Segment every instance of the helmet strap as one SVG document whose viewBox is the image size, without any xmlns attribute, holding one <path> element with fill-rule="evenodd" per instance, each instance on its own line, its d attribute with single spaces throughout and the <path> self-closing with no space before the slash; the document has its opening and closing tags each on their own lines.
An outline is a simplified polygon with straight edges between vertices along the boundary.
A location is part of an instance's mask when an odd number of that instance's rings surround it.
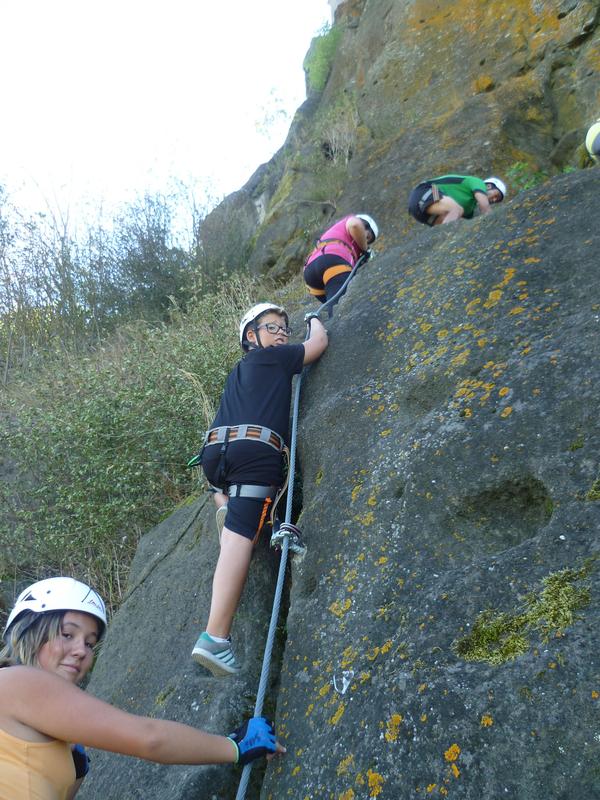
<svg viewBox="0 0 600 800">
<path fill-rule="evenodd" d="M 244 338 L 245 349 L 247 353 L 248 352 L 253 349 L 262 348 L 262 344 L 260 342 L 259 333 L 252 323 L 248 328 L 246 334 Z M 251 341 L 248 337 L 248 333 L 251 329 L 255 334 L 256 342 Z"/>
<path fill-rule="evenodd" d="M 259 349 L 263 349 L 263 346 L 260 340 L 260 336 L 258 328 L 258 326 L 254 325 L 253 324 L 252 329 L 255 333 L 257 346 Z"/>
</svg>

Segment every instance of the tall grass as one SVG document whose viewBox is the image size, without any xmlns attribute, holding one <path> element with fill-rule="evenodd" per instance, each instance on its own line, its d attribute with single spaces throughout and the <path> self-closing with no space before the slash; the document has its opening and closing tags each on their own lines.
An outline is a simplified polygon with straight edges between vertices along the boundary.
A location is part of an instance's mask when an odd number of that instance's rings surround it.
<svg viewBox="0 0 600 800">
<path fill-rule="evenodd" d="M 239 356 L 237 325 L 242 312 L 257 299 L 249 279 L 233 278 L 218 292 L 199 299 L 185 315 L 175 310 L 169 324 L 151 325 L 142 322 L 122 327 L 99 350 L 80 357 L 67 352 L 44 362 L 34 380 L 15 380 L 5 389 L 0 406 L 0 436 L 5 462 L 16 466 L 16 480 L 0 482 L 0 578 L 37 578 L 59 573 L 70 574 L 90 582 L 115 605 L 119 601 L 139 536 L 198 488 L 197 476 L 184 465 L 195 452 L 219 399 L 228 370 Z"/>
</svg>

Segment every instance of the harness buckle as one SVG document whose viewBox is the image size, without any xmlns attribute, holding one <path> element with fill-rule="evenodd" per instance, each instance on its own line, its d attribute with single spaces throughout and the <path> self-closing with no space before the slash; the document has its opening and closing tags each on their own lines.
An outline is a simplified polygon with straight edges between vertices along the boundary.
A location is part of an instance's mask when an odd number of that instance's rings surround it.
<svg viewBox="0 0 600 800">
<path fill-rule="evenodd" d="M 270 546 L 276 549 L 281 549 L 285 540 L 288 539 L 288 546 L 290 551 L 295 554 L 302 557 L 307 553 L 307 546 L 302 541 L 300 529 L 292 523 L 282 522 L 276 530 L 274 529 L 271 537 Z"/>
</svg>

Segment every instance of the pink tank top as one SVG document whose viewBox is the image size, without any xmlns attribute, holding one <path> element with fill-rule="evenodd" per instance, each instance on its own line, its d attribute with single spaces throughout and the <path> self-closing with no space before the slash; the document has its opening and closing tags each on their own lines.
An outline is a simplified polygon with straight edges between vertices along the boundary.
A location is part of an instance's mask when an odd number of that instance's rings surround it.
<svg viewBox="0 0 600 800">
<path fill-rule="evenodd" d="M 362 252 L 356 243 L 348 233 L 346 229 L 346 222 L 354 215 L 349 215 L 338 221 L 321 235 L 318 243 L 307 259 L 305 266 L 323 254 L 339 256 L 353 267 Z"/>
</svg>

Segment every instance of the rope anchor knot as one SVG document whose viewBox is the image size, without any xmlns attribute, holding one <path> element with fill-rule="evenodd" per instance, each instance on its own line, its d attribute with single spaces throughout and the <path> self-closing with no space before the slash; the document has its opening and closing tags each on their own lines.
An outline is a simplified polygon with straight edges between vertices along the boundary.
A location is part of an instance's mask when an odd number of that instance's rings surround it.
<svg viewBox="0 0 600 800">
<path fill-rule="evenodd" d="M 293 553 L 300 555 L 304 555 L 307 549 L 302 540 L 301 531 L 298 527 L 291 523 L 287 522 L 282 522 L 277 529 L 273 531 L 270 542 L 271 548 L 282 548 L 285 539 L 287 539 L 289 550 Z"/>
</svg>

